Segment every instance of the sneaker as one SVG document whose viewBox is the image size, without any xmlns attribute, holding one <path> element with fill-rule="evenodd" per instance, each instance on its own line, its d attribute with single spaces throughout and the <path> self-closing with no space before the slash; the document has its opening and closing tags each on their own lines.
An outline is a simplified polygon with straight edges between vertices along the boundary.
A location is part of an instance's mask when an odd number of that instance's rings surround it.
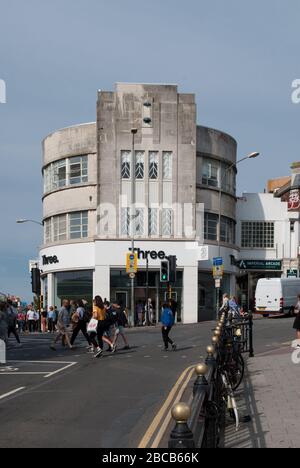
<svg viewBox="0 0 300 468">
<path fill-rule="evenodd" d="M 116 349 L 116 345 L 113 345 L 111 348 L 111 352 L 112 354 L 115 353 L 117 348 Z"/>
<path fill-rule="evenodd" d="M 172 345 L 173 352 L 174 351 L 178 350 L 177 349 L 177 346 L 174 342 Z"/>
<path fill-rule="evenodd" d="M 103 355 L 103 350 L 101 349 L 99 349 L 94 356 L 96 358 L 101 358 L 99 357 Z"/>
<path fill-rule="evenodd" d="M 165 352 L 167 352 L 169 350 L 166 346 L 163 350 Z"/>
<path fill-rule="evenodd" d="M 50 348 L 51 350 L 56 351 L 56 349 L 54 345 L 51 345 Z"/>
<path fill-rule="evenodd" d="M 131 348 L 129 347 L 131 346 L 127 345 L 122 349 L 124 350 L 128 350 Z"/>
</svg>

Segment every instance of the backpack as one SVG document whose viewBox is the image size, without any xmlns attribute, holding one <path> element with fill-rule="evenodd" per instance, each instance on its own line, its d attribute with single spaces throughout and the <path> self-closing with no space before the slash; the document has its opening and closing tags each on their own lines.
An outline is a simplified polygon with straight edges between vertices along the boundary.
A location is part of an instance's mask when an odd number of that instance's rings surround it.
<svg viewBox="0 0 300 468">
<path fill-rule="evenodd" d="M 88 311 L 86 307 L 84 308 L 84 312 L 82 320 L 86 323 L 90 322 L 91 318 L 92 318 L 92 314 Z"/>
<path fill-rule="evenodd" d="M 117 322 L 118 318 L 118 314 L 116 310 L 112 308 L 111 308 L 107 310 L 106 319 L 111 325 L 113 325 Z"/>
</svg>

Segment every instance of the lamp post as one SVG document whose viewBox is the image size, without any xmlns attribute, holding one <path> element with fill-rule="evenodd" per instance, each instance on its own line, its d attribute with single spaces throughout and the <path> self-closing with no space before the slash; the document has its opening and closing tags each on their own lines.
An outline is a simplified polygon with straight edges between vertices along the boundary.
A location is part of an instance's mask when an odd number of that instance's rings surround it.
<svg viewBox="0 0 300 468">
<path fill-rule="evenodd" d="M 35 220 L 27 219 L 17 219 L 16 222 L 18 224 L 30 223 L 34 223 L 40 225 L 40 226 L 44 226 L 44 224 L 45 223 L 41 222 Z"/>
<path fill-rule="evenodd" d="M 219 199 L 218 226 L 218 256 L 221 257 L 221 232 L 222 210 L 222 189 L 223 183 L 229 171 L 230 172 L 236 166 L 244 161 L 257 158 L 260 154 L 259 152 L 254 152 L 252 153 L 251 153 L 247 156 L 230 165 L 224 172 L 222 176 L 222 177 L 219 178 L 220 182 L 219 189 Z M 216 315 L 218 318 L 218 315 L 220 307 L 220 288 L 217 288 L 217 308 Z"/>
<path fill-rule="evenodd" d="M 136 128 L 131 128 L 132 140 L 132 159 L 131 182 L 131 243 L 132 253 L 134 253 L 135 245 L 135 219 L 136 215 L 135 204 L 136 193 L 135 180 L 136 173 L 135 152 L 135 136 L 139 130 Z M 131 312 L 130 325 L 134 326 L 135 304 L 135 279 L 133 276 L 131 279 Z"/>
</svg>

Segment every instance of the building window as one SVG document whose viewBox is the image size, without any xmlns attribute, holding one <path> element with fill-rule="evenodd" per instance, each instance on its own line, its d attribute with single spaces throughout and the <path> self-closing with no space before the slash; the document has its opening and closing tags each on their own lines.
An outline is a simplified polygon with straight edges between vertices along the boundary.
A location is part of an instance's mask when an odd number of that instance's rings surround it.
<svg viewBox="0 0 300 468">
<path fill-rule="evenodd" d="M 242 229 L 241 240 L 242 248 L 262 248 L 266 249 L 270 248 L 274 248 L 275 239 L 274 241 L 275 233 L 274 222 L 261 222 L 242 222 Z"/>
<path fill-rule="evenodd" d="M 166 180 L 172 180 L 172 163 L 173 157 L 172 152 L 163 152 L 163 179 Z"/>
<path fill-rule="evenodd" d="M 65 187 L 70 185 L 86 183 L 88 182 L 88 156 L 78 156 L 58 161 L 51 164 L 44 169 L 44 191 L 45 193 Z"/>
<path fill-rule="evenodd" d="M 85 183 L 88 181 L 88 160 L 87 156 L 80 156 L 78 157 L 74 157 L 69 159 L 69 181 L 70 185 Z"/>
<path fill-rule="evenodd" d="M 135 213 L 135 234 L 138 236 L 143 236 L 144 234 L 144 209 L 140 208 L 136 208 Z"/>
<path fill-rule="evenodd" d="M 45 244 L 51 243 L 52 239 L 51 230 L 51 219 L 49 219 L 44 222 L 44 240 Z"/>
<path fill-rule="evenodd" d="M 234 245 L 236 241 L 236 234 L 235 236 L 236 230 L 236 225 L 235 221 L 231 219 L 226 217 L 222 217 L 221 220 L 221 242 L 223 242 Z"/>
<path fill-rule="evenodd" d="M 61 215 L 53 217 L 53 242 L 55 242 L 62 241 L 67 239 L 67 215 Z"/>
<path fill-rule="evenodd" d="M 172 213 L 172 209 L 163 209 L 162 212 L 162 235 L 165 236 L 171 236 L 172 234 L 172 217 L 173 219 Z"/>
<path fill-rule="evenodd" d="M 136 155 L 135 170 L 135 175 L 136 179 L 144 179 L 144 159 L 145 153 L 141 151 L 137 151 L 135 157 Z"/>
<path fill-rule="evenodd" d="M 158 178 L 158 152 L 154 151 L 153 151 L 149 153 L 149 179 L 152 180 L 157 180 Z"/>
<path fill-rule="evenodd" d="M 121 211 L 121 235 L 124 236 L 129 236 L 130 234 L 130 208 L 122 208 Z"/>
<path fill-rule="evenodd" d="M 121 154 L 121 178 L 124 179 L 130 179 L 131 175 L 131 152 L 129 151 L 122 151 Z"/>
<path fill-rule="evenodd" d="M 218 215 L 210 213 L 205 213 L 204 232 L 204 239 L 206 240 L 217 241 L 218 237 Z"/>
<path fill-rule="evenodd" d="M 88 212 L 86 211 L 84 212 L 80 212 L 70 213 L 69 218 L 69 227 L 70 239 L 74 239 L 87 238 L 88 236 Z"/>
<path fill-rule="evenodd" d="M 148 214 L 148 232 L 149 236 L 153 236 L 158 235 L 158 209 L 156 208 L 150 208 Z"/>
<path fill-rule="evenodd" d="M 221 165 L 221 170 L 222 190 L 232 194 L 235 194 L 236 190 L 236 172 L 234 168 L 228 169 L 231 167 L 227 164 L 222 163 L 224 164 Z"/>
<path fill-rule="evenodd" d="M 211 160 L 203 159 L 202 174 L 202 184 L 217 188 L 219 185 L 219 163 L 215 161 Z"/>
<path fill-rule="evenodd" d="M 66 180 L 67 174 L 67 165 L 66 160 L 62 160 L 57 162 L 53 163 L 52 168 L 52 185 L 51 189 L 55 189 L 65 187 L 67 183 L 67 178 Z"/>
</svg>

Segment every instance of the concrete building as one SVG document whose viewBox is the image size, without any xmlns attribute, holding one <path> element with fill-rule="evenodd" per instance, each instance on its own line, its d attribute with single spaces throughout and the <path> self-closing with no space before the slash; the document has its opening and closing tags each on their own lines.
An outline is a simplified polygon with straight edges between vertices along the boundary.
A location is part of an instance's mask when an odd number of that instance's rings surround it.
<svg viewBox="0 0 300 468">
<path fill-rule="evenodd" d="M 258 279 L 268 277 L 287 277 L 294 276 L 298 277 L 300 268 L 299 259 L 300 232 L 299 223 L 300 199 L 300 164 L 295 162 L 292 166 L 292 176 L 277 179 L 273 179 L 268 182 L 268 193 L 245 194 L 238 202 L 237 211 L 238 226 L 237 231 L 237 243 L 241 247 L 238 265 L 241 270 L 237 282 L 240 299 L 245 306 L 253 307 L 256 286 Z"/>
<path fill-rule="evenodd" d="M 236 159 L 237 144 L 234 139 L 220 131 L 197 126 L 195 96 L 191 94 L 179 94 L 176 85 L 126 84 L 118 83 L 114 92 L 98 91 L 97 122 L 75 126 L 51 133 L 43 142 L 43 162 L 44 192 L 43 201 L 45 237 L 40 253 L 43 292 L 47 305 L 59 305 L 64 297 L 73 299 L 85 297 L 90 301 L 94 295 L 120 300 L 130 308 L 130 281 L 125 270 L 126 254 L 131 246 L 131 233 L 132 177 L 135 177 L 135 215 L 134 224 L 135 246 L 139 251 L 139 271 L 136 278 L 136 301 L 146 301 L 146 269 L 148 257 L 149 296 L 158 312 L 168 290 L 159 281 L 160 260 L 169 255 L 177 255 L 178 275 L 172 292 L 179 305 L 178 319 L 186 323 L 193 323 L 213 317 L 215 308 L 215 289 L 212 277 L 212 258 L 218 255 L 218 203 L 220 187 L 222 191 L 221 243 L 225 266 L 224 290 L 234 293 L 237 269 L 232 260 L 238 253 L 235 237 L 236 211 L 235 170 L 225 172 Z M 201 261 L 201 247 L 205 242 L 209 247 L 209 261 Z M 133 127 L 138 130 L 134 138 L 135 168 L 132 163 Z"/>
</svg>

